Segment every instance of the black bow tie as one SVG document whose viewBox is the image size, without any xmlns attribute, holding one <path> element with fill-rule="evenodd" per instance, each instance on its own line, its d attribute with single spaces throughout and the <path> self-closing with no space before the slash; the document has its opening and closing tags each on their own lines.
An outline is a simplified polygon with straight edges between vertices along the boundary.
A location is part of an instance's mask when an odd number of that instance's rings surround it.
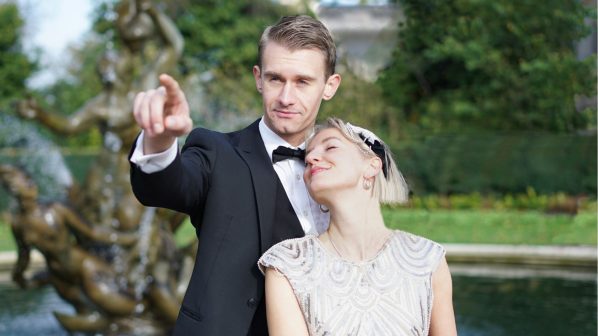
<svg viewBox="0 0 598 336">
<path fill-rule="evenodd" d="M 274 150 L 272 154 L 272 162 L 275 163 L 284 160 L 292 158 L 297 158 L 301 160 L 304 160 L 305 155 L 305 151 L 302 149 L 294 149 L 283 146 L 280 146 Z"/>
</svg>

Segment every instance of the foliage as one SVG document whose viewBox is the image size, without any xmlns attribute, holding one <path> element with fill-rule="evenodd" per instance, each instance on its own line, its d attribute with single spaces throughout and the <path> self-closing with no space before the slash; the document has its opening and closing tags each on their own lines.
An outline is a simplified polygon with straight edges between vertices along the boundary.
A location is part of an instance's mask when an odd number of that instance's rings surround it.
<svg viewBox="0 0 598 336">
<path fill-rule="evenodd" d="M 397 117 L 397 111 L 383 99 L 382 91 L 380 87 L 374 83 L 368 82 L 358 77 L 352 73 L 349 66 L 342 64 L 338 67 L 337 72 L 341 74 L 342 79 L 341 84 L 334 97 L 330 100 L 322 103 L 318 117 L 318 121 L 324 121 L 326 118 L 334 116 L 368 129 L 376 130 L 376 133 L 388 143 L 395 143 L 405 136 L 403 123 Z"/>
<path fill-rule="evenodd" d="M 404 0 L 400 2 L 407 18 L 399 33 L 400 40 L 393 56 L 392 64 L 382 72 L 379 81 L 389 102 L 400 109 L 402 119 L 431 131 L 475 128 L 498 130 L 543 130 L 560 132 L 595 127 L 594 111 L 577 112 L 575 108 L 575 95 L 594 95 L 596 88 L 596 56 L 583 60 L 577 60 L 573 49 L 574 43 L 589 33 L 589 27 L 584 24 L 584 20 L 593 16 L 590 10 L 577 0 L 518 1 L 514 0 L 483 1 L 479 0 L 433 1 Z"/>
<path fill-rule="evenodd" d="M 527 187 L 531 187 L 539 193 L 546 194 L 561 192 L 575 195 L 580 194 L 595 195 L 597 183 L 596 136 L 560 134 L 553 134 L 542 132 L 510 132 L 506 133 L 490 132 L 462 132 L 458 133 L 444 133 L 402 142 L 394 148 L 399 167 L 406 177 L 411 189 L 418 195 L 433 193 L 456 194 L 479 192 L 484 193 L 515 194 L 526 193 Z"/>
<path fill-rule="evenodd" d="M 454 194 L 450 195 L 432 194 L 419 196 L 417 195 L 412 196 L 407 204 L 399 206 L 405 208 L 433 210 L 444 209 L 467 210 L 500 210 L 498 211 L 511 210 L 528 211 L 530 210 L 541 211 L 548 213 L 574 214 L 581 211 L 596 211 L 596 199 L 591 199 L 585 196 L 581 197 L 568 195 L 564 193 L 546 194 L 539 194 L 532 188 L 528 188 L 527 193 L 513 194 L 507 194 L 502 196 L 491 194 L 482 195 L 476 192 L 469 194 Z"/>
<path fill-rule="evenodd" d="M 201 73 L 216 68 L 221 69 L 227 76 L 239 76 L 248 72 L 256 62 L 257 54 L 257 43 L 264 28 L 273 23 L 286 13 L 285 8 L 270 1 L 258 0 L 260 1 L 204 0 L 191 2 L 186 5 L 180 3 L 172 8 L 173 16 L 186 42 L 184 57 L 184 62 L 186 66 Z"/>
<path fill-rule="evenodd" d="M 18 97 L 22 97 L 26 89 L 26 79 L 33 73 L 37 66 L 37 62 L 29 59 L 22 50 L 22 28 L 24 23 L 16 4 L 12 3 L 0 3 L 0 109 L 4 109 L 8 107 L 12 100 Z"/>
</svg>

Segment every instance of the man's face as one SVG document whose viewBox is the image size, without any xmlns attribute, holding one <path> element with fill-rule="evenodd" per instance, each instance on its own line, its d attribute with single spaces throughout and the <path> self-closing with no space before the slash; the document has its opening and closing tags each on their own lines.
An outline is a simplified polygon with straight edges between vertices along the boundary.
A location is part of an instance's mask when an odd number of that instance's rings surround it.
<svg viewBox="0 0 598 336">
<path fill-rule="evenodd" d="M 253 71 L 257 88 L 262 96 L 264 108 L 264 121 L 269 128 L 290 144 L 296 146 L 302 143 L 305 139 L 306 133 L 313 127 L 322 99 L 328 100 L 333 97 L 340 82 L 340 76 L 335 74 L 327 78 L 325 76 L 325 59 L 323 53 L 316 49 L 301 49 L 292 51 L 274 42 L 268 42 L 262 56 L 262 67 L 254 66 Z"/>
</svg>

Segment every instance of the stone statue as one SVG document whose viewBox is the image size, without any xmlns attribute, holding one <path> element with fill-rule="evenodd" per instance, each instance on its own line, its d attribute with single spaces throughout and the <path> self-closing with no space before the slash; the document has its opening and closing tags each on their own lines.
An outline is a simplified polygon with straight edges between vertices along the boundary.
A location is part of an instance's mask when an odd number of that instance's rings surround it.
<svg viewBox="0 0 598 336">
<path fill-rule="evenodd" d="M 13 271 L 13 278 L 21 287 L 27 287 L 29 283 L 24 276 L 29 260 L 29 254 L 32 247 L 38 249 L 46 259 L 49 273 L 49 281 L 55 288 L 60 296 L 73 305 L 79 314 L 91 313 L 86 302 L 89 297 L 98 297 L 100 300 L 94 300 L 101 308 L 114 314 L 123 314 L 134 311 L 135 301 L 119 292 L 117 287 L 106 283 L 105 280 L 115 282 L 114 273 L 105 261 L 82 249 L 77 243 L 81 238 L 113 244 L 133 245 L 137 238 L 134 234 L 117 232 L 91 226 L 82 219 L 71 208 L 59 203 L 39 204 L 37 198 L 37 188 L 31 179 L 21 170 L 9 165 L 0 165 L 0 181 L 18 201 L 18 208 L 11 222 L 11 228 L 18 247 L 18 256 L 17 263 Z M 104 277 L 103 281 L 96 281 L 99 273 L 112 273 L 112 279 Z M 113 288 L 112 292 L 105 289 Z"/>
<path fill-rule="evenodd" d="M 102 92 L 90 100 L 70 117 L 66 118 L 58 114 L 45 111 L 32 99 L 21 101 L 17 109 L 20 115 L 26 118 L 35 119 L 54 132 L 66 135 L 76 134 L 87 131 L 92 127 L 98 126 L 103 137 L 104 147 L 98 158 L 98 162 L 88 174 L 82 194 L 76 193 L 72 200 L 93 222 L 106 226 L 115 226 L 122 230 L 134 230 L 141 216 L 142 208 L 132 193 L 129 181 L 129 166 L 127 158 L 128 152 L 139 131 L 130 111 L 135 93 L 157 86 L 157 78 L 160 73 L 173 71 L 182 52 L 183 38 L 170 19 L 151 5 L 150 1 L 138 0 L 128 0 L 118 6 L 117 30 L 125 48 L 119 53 L 111 49 L 107 50 L 96 67 L 104 88 Z M 152 47 L 160 51 L 150 61 L 144 49 L 151 49 L 150 43 L 156 39 L 159 45 Z M 140 74 L 137 78 L 131 78 L 136 72 Z M 98 197 L 103 198 L 101 202 L 96 201 Z M 111 222 L 100 223 L 103 220 Z"/>
<path fill-rule="evenodd" d="M 135 93 L 158 86 L 158 74 L 173 72 L 182 53 L 183 39 L 173 22 L 148 0 L 124 0 L 116 6 L 116 30 L 123 47 L 118 51 L 109 46 L 97 65 L 98 74 L 102 80 L 103 90 L 85 104 L 71 116 L 66 117 L 44 110 L 35 100 L 29 99 L 17 103 L 17 110 L 20 116 L 40 122 L 52 131 L 66 136 L 83 132 L 97 126 L 103 136 L 103 147 L 82 185 L 72 187 L 68 204 L 54 203 L 41 204 L 37 198 L 37 187 L 24 171 L 8 165 L 0 165 L 0 182 L 17 199 L 18 207 L 11 223 L 18 249 L 18 258 L 13 273 L 13 279 L 23 288 L 43 284 L 39 277 L 26 279 L 24 273 L 28 266 L 30 248 L 37 248 L 45 257 L 48 275 L 47 282 L 54 286 L 61 297 L 75 307 L 76 315 L 54 314 L 64 328 L 72 332 L 97 332 L 105 334 L 129 333 L 146 335 L 163 334 L 174 324 L 190 275 L 197 248 L 197 241 L 178 249 L 173 235 L 187 216 L 167 210 L 143 207 L 133 195 L 129 180 L 128 152 L 139 131 L 130 111 Z"/>
</svg>

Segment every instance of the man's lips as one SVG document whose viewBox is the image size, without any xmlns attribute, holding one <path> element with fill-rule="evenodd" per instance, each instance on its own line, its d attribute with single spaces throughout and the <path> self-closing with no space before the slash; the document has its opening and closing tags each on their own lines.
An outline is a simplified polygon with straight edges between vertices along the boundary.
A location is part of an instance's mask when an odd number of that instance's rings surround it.
<svg viewBox="0 0 598 336">
<path fill-rule="evenodd" d="M 287 117 L 289 117 L 300 114 L 298 113 L 300 112 L 286 110 L 278 109 L 274 109 L 274 111 L 277 115 Z"/>
</svg>

